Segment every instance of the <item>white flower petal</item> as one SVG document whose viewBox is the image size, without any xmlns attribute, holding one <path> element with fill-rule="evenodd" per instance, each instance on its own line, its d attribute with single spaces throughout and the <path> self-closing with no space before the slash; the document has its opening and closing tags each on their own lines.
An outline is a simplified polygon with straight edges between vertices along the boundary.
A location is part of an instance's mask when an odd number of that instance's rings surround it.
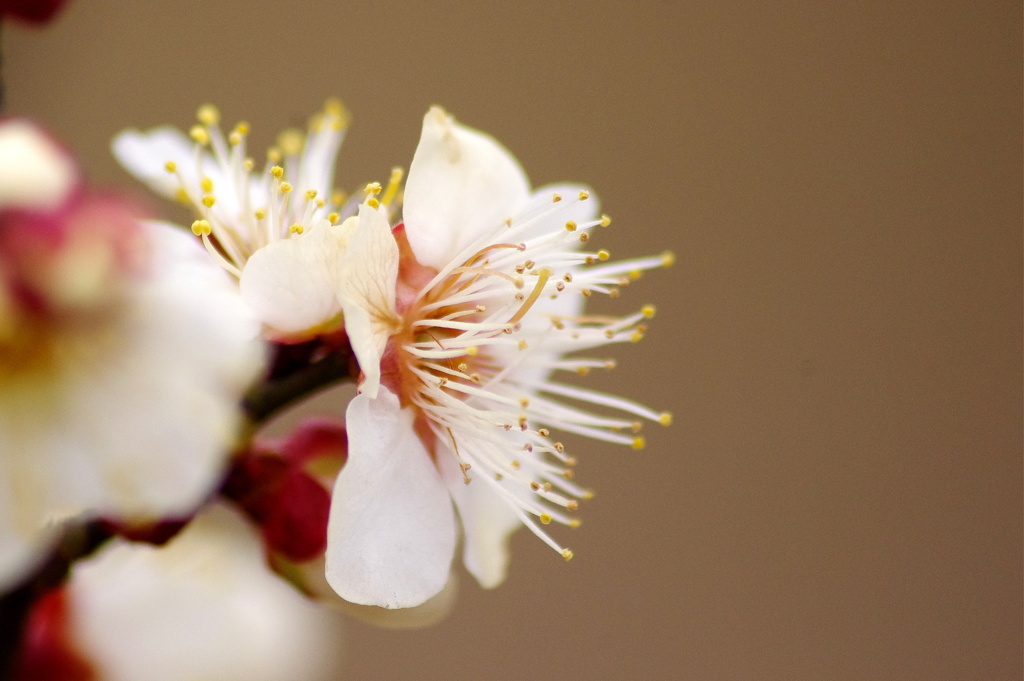
<svg viewBox="0 0 1024 681">
<path fill-rule="evenodd" d="M 346 330 L 364 378 L 360 386 L 360 392 L 372 398 L 376 397 L 380 382 L 380 361 L 388 339 L 396 330 L 399 322 L 395 310 L 396 285 L 399 263 L 399 252 L 383 208 L 374 209 L 363 203 L 357 217 L 345 222 L 356 225 L 345 256 L 344 267 L 338 282 L 338 298 L 344 313 Z"/>
<path fill-rule="evenodd" d="M 183 133 L 171 127 L 161 127 L 144 132 L 136 130 L 125 130 L 114 138 L 111 145 L 112 153 L 125 169 L 158 193 L 173 199 L 181 185 L 174 175 L 166 170 L 166 162 L 173 162 L 189 186 L 198 185 L 200 179 L 195 162 L 195 143 Z M 211 161 L 210 172 L 216 172 Z"/>
<path fill-rule="evenodd" d="M 15 207 L 26 209 L 53 209 L 63 200 L 78 178 L 76 166 L 71 157 L 35 125 L 23 120 L 14 119 L 0 124 L 0 208 Z"/>
<path fill-rule="evenodd" d="M 97 676 L 107 681 L 180 681 L 184 679 L 216 679 L 220 681 L 278 681 L 283 678 L 323 681 L 336 678 L 344 625 L 342 616 L 307 600 L 266 567 L 260 541 L 252 527 L 228 507 L 217 505 L 203 512 L 164 548 L 115 540 L 89 558 L 76 564 L 68 585 L 69 629 L 72 644 L 96 667 Z"/>
<path fill-rule="evenodd" d="M 340 314 L 341 308 L 335 289 L 351 232 L 349 228 L 324 221 L 303 234 L 287 239 L 272 242 L 252 255 L 243 269 L 240 284 L 242 297 L 263 323 L 272 329 L 289 335 L 327 327 Z"/>
<path fill-rule="evenodd" d="M 341 597 L 354 603 L 392 608 L 416 607 L 441 591 L 447 581 L 456 541 L 456 525 L 451 501 L 440 475 L 413 428 L 413 411 L 400 409 L 399 399 L 384 387 L 375 400 L 360 394 L 351 401 L 347 411 L 347 427 L 350 445 L 348 459 L 335 484 L 329 521 L 326 569 L 327 580 Z"/>
<path fill-rule="evenodd" d="M 526 176 L 516 159 L 492 137 L 457 123 L 442 109 L 434 107 L 425 115 L 421 138 L 410 167 L 403 200 L 403 214 L 411 247 L 420 263 L 440 269 L 460 250 L 513 214 L 529 197 L 529 184 Z"/>
<path fill-rule="evenodd" d="M 67 357 L 44 371 L 17 376 L 0 384 L 0 515 L 0 554 L 23 553 L 25 544 L 40 546 L 50 541 L 51 523 L 79 513 L 111 515 L 142 521 L 192 512 L 217 483 L 237 435 L 239 398 L 262 366 L 263 348 L 256 340 L 258 326 L 227 274 L 217 267 L 188 234 L 162 224 L 143 225 L 149 248 L 148 270 L 125 283 L 124 295 L 113 300 L 89 333 L 78 326 L 55 330 L 68 348 Z M 11 577 L 0 574 L 0 586 Z"/>
</svg>

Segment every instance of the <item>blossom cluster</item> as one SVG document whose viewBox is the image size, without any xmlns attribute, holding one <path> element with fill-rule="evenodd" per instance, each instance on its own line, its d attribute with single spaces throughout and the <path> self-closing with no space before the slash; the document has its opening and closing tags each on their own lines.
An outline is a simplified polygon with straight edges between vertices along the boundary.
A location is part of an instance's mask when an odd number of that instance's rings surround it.
<svg viewBox="0 0 1024 681">
<path fill-rule="evenodd" d="M 40 675 L 39 669 L 100 666 L 106 678 L 137 678 L 137 662 L 124 649 L 143 650 L 156 635 L 133 626 L 148 601 L 175 612 L 223 601 L 225 617 L 275 572 L 309 597 L 397 627 L 432 621 L 451 605 L 453 563 L 460 544 L 463 566 L 484 589 L 498 586 L 508 573 L 508 537 L 524 526 L 566 561 L 574 556 L 555 527 L 577 528 L 580 503 L 591 495 L 575 478 L 577 435 L 641 450 L 644 421 L 670 425 L 671 414 L 580 385 L 579 376 L 614 367 L 605 346 L 641 341 L 656 310 L 649 304 L 621 316 L 586 311 L 589 297 L 616 298 L 645 271 L 672 264 L 672 253 L 618 261 L 590 242 L 610 222 L 591 188 L 570 183 L 533 189 L 516 159 L 492 137 L 459 123 L 438 106 L 428 110 L 409 166 L 346 197 L 334 184 L 335 160 L 350 119 L 340 102 L 331 100 L 304 131 L 287 130 L 258 166 L 248 149 L 249 123 L 224 126 L 215 106 L 202 106 L 192 129 L 124 130 L 112 144 L 122 165 L 156 192 L 194 211 L 191 227 L 145 219 L 123 199 L 90 190 L 71 154 L 34 123 L 12 118 L 0 125 L 0 591 L 25 590 L 85 527 L 103 548 L 71 565 L 70 579 L 34 604 L 17 665 L 23 678 L 76 678 Z M 356 394 L 329 419 L 302 423 L 285 439 L 271 440 L 260 431 L 266 417 L 346 377 L 356 382 Z M 267 606 L 296 613 L 278 620 L 292 635 L 304 625 L 326 632 L 322 611 L 290 592 L 299 604 L 267 594 Z M 247 672 L 222 672 L 218 678 L 274 678 L 274 663 L 252 659 Z M 195 559 L 214 565 L 202 578 L 183 578 L 170 566 Z M 203 634 L 193 631 L 190 663 L 214 664 Z M 129 631 L 138 644 L 113 645 L 96 631 Z M 319 639 L 301 637 L 292 647 L 310 650 Z M 225 541 L 246 543 L 226 556 Z"/>
</svg>

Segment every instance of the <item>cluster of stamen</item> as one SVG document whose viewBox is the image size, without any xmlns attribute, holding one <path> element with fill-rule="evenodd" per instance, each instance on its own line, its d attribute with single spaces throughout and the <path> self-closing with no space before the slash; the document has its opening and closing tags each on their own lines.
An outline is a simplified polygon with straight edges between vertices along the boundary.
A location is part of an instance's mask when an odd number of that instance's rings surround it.
<svg viewBox="0 0 1024 681">
<path fill-rule="evenodd" d="M 643 418 L 669 426 L 672 416 L 619 397 L 558 382 L 549 376 L 554 370 L 585 375 L 594 368 L 614 368 L 613 360 L 562 356 L 575 351 L 642 339 L 655 308 L 648 306 L 626 317 L 558 314 L 547 309 L 547 299 L 602 294 L 614 297 L 644 270 L 672 264 L 672 254 L 608 264 L 608 251 L 582 252 L 594 228 L 611 224 L 607 216 L 586 222 L 563 219 L 573 205 L 590 199 L 585 190 L 570 199 L 554 193 L 551 203 L 507 220 L 454 258 L 451 265 L 439 271 L 404 315 L 403 367 L 409 384 L 405 394 L 425 416 L 437 442 L 443 442 L 457 459 L 466 483 L 489 485 L 534 533 L 568 560 L 573 552 L 554 541 L 542 526 L 557 523 L 576 528 L 581 522 L 571 513 L 592 493 L 573 482 L 576 460 L 552 434 L 552 429 L 643 449 L 645 442 L 640 432 Z M 618 412 L 620 416 L 608 417 L 564 403 L 565 399 Z"/>
<path fill-rule="evenodd" d="M 320 224 L 335 224 L 354 212 L 357 201 L 346 203 L 346 195 L 330 186 L 334 160 L 348 123 L 348 114 L 339 100 L 329 100 L 322 111 L 311 119 L 307 133 L 292 129 L 280 133 L 276 146 L 269 148 L 264 170 L 256 173 L 253 159 L 247 155 L 246 142 L 250 129 L 246 122 L 238 122 L 226 136 L 220 125 L 220 113 L 211 105 L 203 105 L 197 112 L 198 123 L 188 133 L 195 143 L 194 172 L 186 176 L 176 161 L 168 161 L 164 168 L 178 179 L 178 199 L 198 213 L 191 230 L 200 238 L 211 255 L 228 271 L 239 277 L 245 263 L 254 252 L 274 241 L 300 235 Z M 198 183 L 185 179 L 197 176 Z"/>
</svg>

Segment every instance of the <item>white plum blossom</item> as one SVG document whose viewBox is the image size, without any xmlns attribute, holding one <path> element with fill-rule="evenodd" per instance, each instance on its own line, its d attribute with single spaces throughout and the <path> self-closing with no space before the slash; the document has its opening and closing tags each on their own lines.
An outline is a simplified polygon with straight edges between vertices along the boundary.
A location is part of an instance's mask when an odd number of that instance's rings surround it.
<svg viewBox="0 0 1024 681">
<path fill-rule="evenodd" d="M 67 637 L 101 678 L 108 681 L 207 679 L 221 681 L 279 681 L 286 678 L 316 681 L 336 678 L 343 645 L 343 617 L 307 599 L 266 567 L 260 540 L 250 525 L 225 506 L 216 505 L 207 509 L 165 547 L 114 541 L 95 556 L 76 565 L 67 586 Z"/>
<path fill-rule="evenodd" d="M 191 514 L 218 482 L 241 423 L 240 396 L 262 368 L 263 347 L 258 338 L 259 327 L 227 275 L 213 264 L 191 236 L 161 224 L 140 222 L 120 200 L 88 193 L 81 183 L 75 162 L 39 128 L 21 120 L 0 122 L 0 331 L 0 591 L 11 587 L 46 553 L 63 520 L 78 516 L 110 516 L 130 522 L 147 522 L 167 516 Z"/>
<path fill-rule="evenodd" d="M 394 609 L 415 606 L 440 592 L 448 579 L 461 521 L 464 565 L 483 587 L 494 587 L 504 579 L 508 562 L 507 539 L 524 524 L 568 561 L 573 552 L 556 542 L 543 527 L 552 523 L 577 527 L 573 512 L 589 493 L 573 481 L 575 459 L 553 433 L 557 431 L 642 448 L 641 419 L 668 425 L 672 416 L 615 396 L 577 387 L 557 376 L 613 367 L 612 359 L 565 355 L 642 338 L 653 306 L 623 317 L 585 313 L 584 300 L 598 294 L 614 297 L 644 270 L 672 264 L 671 253 L 610 264 L 608 252 L 587 248 L 592 230 L 609 224 L 587 187 L 566 184 L 533 191 L 516 159 L 492 138 L 458 123 L 438 107 L 428 111 L 404 189 L 403 225 L 390 229 L 386 209 L 371 195 L 360 207 L 350 244 L 367 255 L 339 281 L 338 294 L 349 337 L 364 377 L 347 411 L 348 461 L 336 480 L 328 528 L 326 579 L 344 600 Z M 592 407 L 616 412 L 614 416 L 597 414 Z"/>
<path fill-rule="evenodd" d="M 208 104 L 198 109 L 198 124 L 187 134 L 168 126 L 143 132 L 128 129 L 113 139 L 112 151 L 126 169 L 161 194 L 190 206 L 198 216 L 191 228 L 217 262 L 238 279 L 243 297 L 275 339 L 301 340 L 341 326 L 340 307 L 334 292 L 349 233 L 337 223 L 353 210 L 343 205 L 344 196 L 333 188 L 334 164 L 349 118 L 341 103 L 333 99 L 311 120 L 307 134 L 291 129 L 280 134 L 277 145 L 268 151 L 266 166 L 258 173 L 245 147 L 250 125 L 241 121 L 225 136 L 217 109 Z"/>
</svg>

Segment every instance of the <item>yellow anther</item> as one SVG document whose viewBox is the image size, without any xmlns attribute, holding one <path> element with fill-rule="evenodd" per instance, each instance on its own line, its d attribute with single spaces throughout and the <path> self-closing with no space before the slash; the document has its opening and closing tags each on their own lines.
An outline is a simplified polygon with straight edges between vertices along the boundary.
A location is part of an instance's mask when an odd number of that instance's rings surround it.
<svg viewBox="0 0 1024 681">
<path fill-rule="evenodd" d="M 603 227 L 608 227 L 611 223 L 611 217 L 603 213 L 600 220 L 600 225 Z"/>
<path fill-rule="evenodd" d="M 257 209 L 254 213 L 255 218 L 258 220 L 263 220 L 266 216 L 266 209 Z"/>
<path fill-rule="evenodd" d="M 275 178 L 279 179 L 283 176 L 284 172 L 284 168 L 278 165 L 274 165 L 270 170 L 270 174 Z"/>
<path fill-rule="evenodd" d="M 201 201 L 206 208 L 212 208 L 216 202 L 216 198 L 213 196 L 204 196 Z"/>
<path fill-rule="evenodd" d="M 641 450 L 645 448 L 646 444 L 645 438 L 642 436 L 638 436 L 632 441 L 631 447 L 635 450 Z"/>
<path fill-rule="evenodd" d="M 520 398 L 519 402 L 522 408 L 528 408 L 529 404 L 529 399 L 525 397 L 521 398 Z"/>
<path fill-rule="evenodd" d="M 468 364 L 464 362 L 460 363 L 459 363 L 457 367 L 459 371 L 464 373 L 468 371 Z"/>
<path fill-rule="evenodd" d="M 323 199 L 320 199 L 316 200 L 315 204 L 318 209 L 325 208 L 323 207 L 327 204 L 326 203 Z"/>
<path fill-rule="evenodd" d="M 577 229 L 577 225 L 575 221 L 570 221 L 565 222 L 565 227 L 567 231 L 573 232 Z"/>
<path fill-rule="evenodd" d="M 591 289 L 586 288 L 582 288 L 580 292 L 584 297 L 591 297 L 592 293 Z"/>
<path fill-rule="evenodd" d="M 668 267 L 672 266 L 675 261 L 675 256 L 673 252 L 669 251 L 665 251 L 661 257 L 663 266 Z"/>
<path fill-rule="evenodd" d="M 534 481 L 531 481 L 530 484 L 531 490 L 535 491 L 539 491 L 541 487 L 540 484 Z"/>
<path fill-rule="evenodd" d="M 243 162 L 243 166 L 246 171 L 252 171 L 254 167 L 253 159 L 247 157 Z"/>
<path fill-rule="evenodd" d="M 324 107 L 324 113 L 329 118 L 329 122 L 333 130 L 341 130 L 349 123 L 351 116 L 349 112 L 340 99 L 336 98 L 331 98 L 326 101 Z"/>
<path fill-rule="evenodd" d="M 243 136 L 248 135 L 250 131 L 250 127 L 249 123 L 244 121 L 240 121 L 235 125 L 234 131 Z"/>
<path fill-rule="evenodd" d="M 621 292 L 619 288 L 611 288 L 608 292 L 608 296 L 613 299 L 615 299 L 619 297 Z"/>
<path fill-rule="evenodd" d="M 280 185 L 280 191 L 285 194 L 292 192 L 293 186 L 288 182 L 282 182 Z"/>
<path fill-rule="evenodd" d="M 539 517 L 540 522 L 545 525 L 549 525 L 553 519 L 551 515 L 546 513 L 542 513 Z"/>
<path fill-rule="evenodd" d="M 672 424 L 672 414 L 669 412 L 662 412 L 657 419 L 659 423 L 664 426 L 668 426 Z"/>
<path fill-rule="evenodd" d="M 577 500 L 569 500 L 566 505 L 567 510 L 574 511 L 578 510 L 579 504 Z"/>
<path fill-rule="evenodd" d="M 630 338 L 630 342 L 635 343 L 641 341 L 644 337 L 643 332 L 639 331 L 635 331 Z"/>
<path fill-rule="evenodd" d="M 208 131 L 203 126 L 196 125 L 191 128 L 189 134 L 192 140 L 203 146 L 208 144 L 210 139 Z"/>
<path fill-rule="evenodd" d="M 610 370 L 615 369 L 617 365 L 617 361 L 610 359 L 605 361 L 603 365 L 605 369 Z"/>
<path fill-rule="evenodd" d="M 379 208 L 380 204 L 379 200 L 375 198 L 372 198 L 367 201 L 367 203 L 371 208 L 375 209 Z"/>
<path fill-rule="evenodd" d="M 208 177 L 203 177 L 200 182 L 200 185 L 204 193 L 208 194 L 212 192 L 214 187 L 212 179 Z"/>
<path fill-rule="evenodd" d="M 191 200 L 187 192 L 183 187 L 178 187 L 175 192 L 175 200 L 182 204 L 187 205 L 191 204 Z"/>
<path fill-rule="evenodd" d="M 577 518 L 573 518 L 568 521 L 568 526 L 573 529 L 580 527 L 582 523 L 581 519 Z"/>
<path fill-rule="evenodd" d="M 582 244 L 583 243 L 587 242 L 589 239 L 589 234 L 585 232 L 584 232 L 579 235 L 579 240 Z"/>
<path fill-rule="evenodd" d="M 644 317 L 650 319 L 655 315 L 656 311 L 655 306 L 651 305 L 646 305 L 642 307 L 641 311 Z"/>
<path fill-rule="evenodd" d="M 293 223 L 289 228 L 289 232 L 295 234 L 302 234 L 304 231 L 304 226 L 298 223 Z"/>
<path fill-rule="evenodd" d="M 346 198 L 346 193 L 340 190 L 336 189 L 331 193 L 331 203 L 336 206 L 341 206 L 344 202 Z"/>
<path fill-rule="evenodd" d="M 468 346 L 465 350 L 467 355 L 473 357 L 477 356 L 479 351 L 477 346 Z"/>
<path fill-rule="evenodd" d="M 212 230 L 210 223 L 206 220 L 195 220 L 191 226 L 192 232 L 197 236 L 202 236 L 211 234 Z"/>
<path fill-rule="evenodd" d="M 198 120 L 204 125 L 209 126 L 214 126 L 218 124 L 220 120 L 220 114 L 218 109 L 212 104 L 204 104 L 198 108 L 196 115 Z"/>
<path fill-rule="evenodd" d="M 639 269 L 629 270 L 628 275 L 629 279 L 634 281 L 639 279 L 643 276 L 643 272 Z"/>
<path fill-rule="evenodd" d="M 337 116 L 343 116 L 346 110 L 344 105 L 340 98 L 333 97 L 326 100 L 324 107 L 324 112 L 330 115 Z"/>
<path fill-rule="evenodd" d="M 328 219 L 332 224 L 336 223 L 340 216 L 338 212 L 333 212 L 328 215 Z"/>
<path fill-rule="evenodd" d="M 542 437 L 547 437 L 550 433 L 550 431 L 546 428 L 542 428 L 538 430 L 538 434 Z"/>
<path fill-rule="evenodd" d="M 563 444 L 560 442 L 555 442 L 553 445 L 554 449 L 559 453 L 563 453 L 565 449 Z"/>
<path fill-rule="evenodd" d="M 513 279 L 513 283 L 516 289 L 521 289 L 524 287 L 525 283 L 523 276 L 517 276 Z"/>
<path fill-rule="evenodd" d="M 233 131 L 229 134 L 228 139 L 229 143 L 233 146 L 237 146 L 241 144 L 243 139 L 242 135 L 236 131 Z"/>
<path fill-rule="evenodd" d="M 528 348 L 527 341 L 524 339 L 520 339 L 518 343 L 518 346 L 519 350 L 524 350 Z"/>
<path fill-rule="evenodd" d="M 269 162 L 276 164 L 282 162 L 282 155 L 280 150 L 276 147 L 270 147 L 267 151 L 267 158 Z"/>
<path fill-rule="evenodd" d="M 299 130 L 293 128 L 282 131 L 279 135 L 277 140 L 277 144 L 286 156 L 298 156 L 302 151 L 305 140 L 305 135 Z"/>
<path fill-rule="evenodd" d="M 510 217 L 504 219 L 504 222 L 506 226 L 510 228 L 512 225 L 513 219 Z"/>
<path fill-rule="evenodd" d="M 570 549 L 566 548 L 561 551 L 562 557 L 568 562 L 573 558 L 574 554 Z"/>
<path fill-rule="evenodd" d="M 610 252 L 606 250 L 602 249 L 597 254 L 598 259 L 602 261 L 607 261 L 610 257 Z"/>
<path fill-rule="evenodd" d="M 364 193 L 368 195 L 375 195 L 379 194 L 382 190 L 382 185 L 378 182 L 371 182 L 366 185 L 364 189 Z"/>
<path fill-rule="evenodd" d="M 562 472 L 563 479 L 564 478 L 568 480 L 572 480 L 574 476 L 574 473 L 572 469 L 567 469 Z"/>
<path fill-rule="evenodd" d="M 555 203 L 559 202 L 562 200 L 562 196 L 558 193 L 554 193 L 552 197 L 552 201 Z"/>
<path fill-rule="evenodd" d="M 481 376 L 479 373 L 473 372 L 475 373 L 470 374 L 469 379 L 470 377 L 471 382 L 478 384 L 481 382 Z"/>
<path fill-rule="evenodd" d="M 315 199 L 317 195 L 317 191 L 315 190 L 307 190 L 305 194 L 307 200 L 311 201 Z"/>
<path fill-rule="evenodd" d="M 176 163 L 173 161 L 167 161 L 164 166 L 166 171 L 170 173 L 175 173 L 177 169 Z"/>
<path fill-rule="evenodd" d="M 583 366 L 577 368 L 576 372 L 579 376 L 583 377 L 587 376 L 590 372 L 590 367 Z"/>
<path fill-rule="evenodd" d="M 579 199 L 580 201 L 587 200 L 590 196 L 589 192 L 585 191 L 586 190 L 581 190 L 579 193 Z"/>
</svg>

